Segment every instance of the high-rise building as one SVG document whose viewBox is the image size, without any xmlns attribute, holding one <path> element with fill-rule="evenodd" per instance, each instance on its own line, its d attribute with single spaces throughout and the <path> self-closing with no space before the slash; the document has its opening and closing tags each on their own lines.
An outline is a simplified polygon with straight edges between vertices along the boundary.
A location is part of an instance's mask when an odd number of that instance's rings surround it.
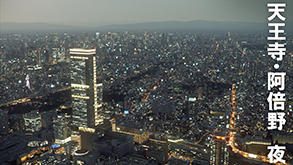
<svg viewBox="0 0 293 165">
<path fill-rule="evenodd" d="M 29 112 L 24 115 L 25 127 L 26 131 L 35 132 L 40 131 L 42 127 L 41 118 L 41 116 L 38 110 L 34 110 L 30 112 Z"/>
<path fill-rule="evenodd" d="M 98 84 L 97 82 L 96 63 L 96 49 L 79 49 L 73 48 L 75 49 L 70 49 L 71 85 L 72 110 L 72 125 L 79 127 L 88 127 L 92 128 L 103 123 L 102 106 L 102 83 Z"/>
<path fill-rule="evenodd" d="M 100 34 L 99 32 L 96 32 L 96 39 L 98 39 Z"/>
<path fill-rule="evenodd" d="M 49 62 L 50 60 L 50 55 L 48 50 L 44 50 L 43 53 L 43 55 L 45 59 L 45 63 L 51 63 Z"/>
<path fill-rule="evenodd" d="M 36 57 L 37 64 L 41 66 L 42 64 L 42 55 L 40 50 L 37 50 L 33 53 L 37 56 Z"/>
<path fill-rule="evenodd" d="M 89 150 L 87 151 L 92 151 L 93 149 L 93 137 L 94 133 L 92 132 L 88 132 L 84 130 L 83 131 L 79 131 L 81 136 L 81 148 L 84 149 Z"/>
<path fill-rule="evenodd" d="M 197 100 L 196 102 L 196 98 L 188 98 L 188 100 L 186 102 L 186 112 L 185 112 L 188 118 L 192 118 L 197 115 L 198 111 L 197 113 L 198 110 L 197 107 L 198 109 L 198 104 L 199 104 Z"/>
<path fill-rule="evenodd" d="M 231 35 L 229 31 L 227 35 L 228 37 L 229 42 L 231 39 Z"/>
<path fill-rule="evenodd" d="M 3 75 L 4 73 L 3 64 L 2 63 L 2 59 L 0 59 L 0 75 Z"/>
<path fill-rule="evenodd" d="M 71 140 L 71 137 L 68 133 L 67 121 L 65 117 L 63 116 L 57 116 L 57 118 L 54 118 L 53 123 L 53 130 L 55 141 L 55 143 L 59 144 L 63 144 Z"/>
</svg>

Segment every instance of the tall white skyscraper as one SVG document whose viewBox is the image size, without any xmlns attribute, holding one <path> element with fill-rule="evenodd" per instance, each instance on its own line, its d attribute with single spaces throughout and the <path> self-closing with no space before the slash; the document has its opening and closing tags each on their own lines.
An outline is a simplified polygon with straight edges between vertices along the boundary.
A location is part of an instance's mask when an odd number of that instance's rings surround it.
<svg viewBox="0 0 293 165">
<path fill-rule="evenodd" d="M 78 129 L 92 128 L 103 123 L 104 116 L 102 110 L 102 83 L 98 84 L 97 82 L 96 67 L 97 69 L 96 62 L 96 49 L 79 49 L 73 48 L 75 49 L 70 49 L 70 64 L 71 70 L 70 68 L 71 76 L 71 95 L 73 107 L 72 108 L 72 124 L 80 128 Z"/>
</svg>

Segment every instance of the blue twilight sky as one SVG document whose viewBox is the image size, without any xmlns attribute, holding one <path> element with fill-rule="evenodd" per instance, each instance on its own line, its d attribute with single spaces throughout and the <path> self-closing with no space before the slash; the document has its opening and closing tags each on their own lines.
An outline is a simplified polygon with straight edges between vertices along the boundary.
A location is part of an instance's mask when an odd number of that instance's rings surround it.
<svg viewBox="0 0 293 165">
<path fill-rule="evenodd" d="M 90 25 L 94 22 L 98 22 L 102 25 L 113 24 L 147 22 L 168 21 L 187 21 L 196 20 L 219 21 L 256 22 L 267 22 L 268 13 L 266 5 L 269 2 L 286 2 L 287 6 L 285 10 L 286 21 L 292 22 L 292 8 L 293 10 L 292 0 L 276 0 L 272 1 L 266 0 L 185 0 L 178 1 L 168 0 L 159 0 L 155 1 L 145 0 L 134 0 L 130 1 L 118 0 L 109 0 L 105 1 L 97 0 L 86 1 L 82 0 L 60 0 L 56 1 L 52 0 L 40 0 L 34 1 L 24 0 L 20 1 L 12 0 L 1 0 L 1 22 L 37 22 L 56 23 L 74 25 L 79 25 L 82 23 Z"/>
</svg>

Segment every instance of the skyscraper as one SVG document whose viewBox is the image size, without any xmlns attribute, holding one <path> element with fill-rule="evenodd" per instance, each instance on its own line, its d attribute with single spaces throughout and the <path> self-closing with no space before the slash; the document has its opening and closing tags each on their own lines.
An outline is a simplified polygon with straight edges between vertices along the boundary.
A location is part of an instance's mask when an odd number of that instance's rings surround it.
<svg viewBox="0 0 293 165">
<path fill-rule="evenodd" d="M 197 115 L 197 114 L 199 110 L 198 108 L 199 104 L 197 100 L 196 102 L 196 98 L 189 98 L 186 102 L 186 112 L 185 112 L 188 118 L 192 118 Z"/>
<path fill-rule="evenodd" d="M 26 85 L 28 88 L 29 89 L 30 89 L 29 76 L 28 74 L 26 77 L 26 83 L 27 81 Z"/>
<path fill-rule="evenodd" d="M 0 75 L 3 75 L 4 73 L 4 68 L 2 63 L 2 59 L 0 59 Z"/>
<path fill-rule="evenodd" d="M 71 81 L 71 87 L 72 109 L 72 125 L 80 128 L 81 127 L 85 128 L 90 127 L 92 128 L 98 125 L 103 123 L 102 106 L 102 84 L 97 84 L 96 65 L 96 49 L 78 49 L 74 48 L 70 49 Z"/>
<path fill-rule="evenodd" d="M 65 117 L 63 116 L 57 116 L 57 118 L 54 118 L 53 123 L 53 130 L 55 141 L 55 143 L 59 144 L 63 144 L 66 143 L 66 142 L 71 140 L 70 135 L 68 135 L 67 129 L 68 131 L 67 125 L 67 121 Z"/>
</svg>

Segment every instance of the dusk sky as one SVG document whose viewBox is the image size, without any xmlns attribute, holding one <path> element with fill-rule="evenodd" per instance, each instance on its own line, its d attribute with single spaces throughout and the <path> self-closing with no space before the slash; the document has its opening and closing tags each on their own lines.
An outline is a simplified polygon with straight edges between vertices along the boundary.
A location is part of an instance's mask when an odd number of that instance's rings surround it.
<svg viewBox="0 0 293 165">
<path fill-rule="evenodd" d="M 281 1 L 253 0 L 210 0 L 176 1 L 169 0 L 149 1 L 145 0 L 119 1 L 110 0 L 106 1 L 95 0 L 89 1 L 76 0 L 74 1 L 68 0 L 54 1 L 42 0 L 34 1 L 24 0 L 20 1 L 10 0 L 1 0 L 1 22 L 35 22 L 58 23 L 75 25 L 81 22 L 86 22 L 90 23 L 97 22 L 101 24 L 130 23 L 146 22 L 169 21 L 189 21 L 196 20 L 219 21 L 257 22 L 267 22 L 267 18 L 269 14 L 266 6 L 267 2 L 279 2 Z M 287 19 L 286 21 L 292 22 L 292 0 L 282 1 L 287 3 L 285 15 Z"/>
</svg>

